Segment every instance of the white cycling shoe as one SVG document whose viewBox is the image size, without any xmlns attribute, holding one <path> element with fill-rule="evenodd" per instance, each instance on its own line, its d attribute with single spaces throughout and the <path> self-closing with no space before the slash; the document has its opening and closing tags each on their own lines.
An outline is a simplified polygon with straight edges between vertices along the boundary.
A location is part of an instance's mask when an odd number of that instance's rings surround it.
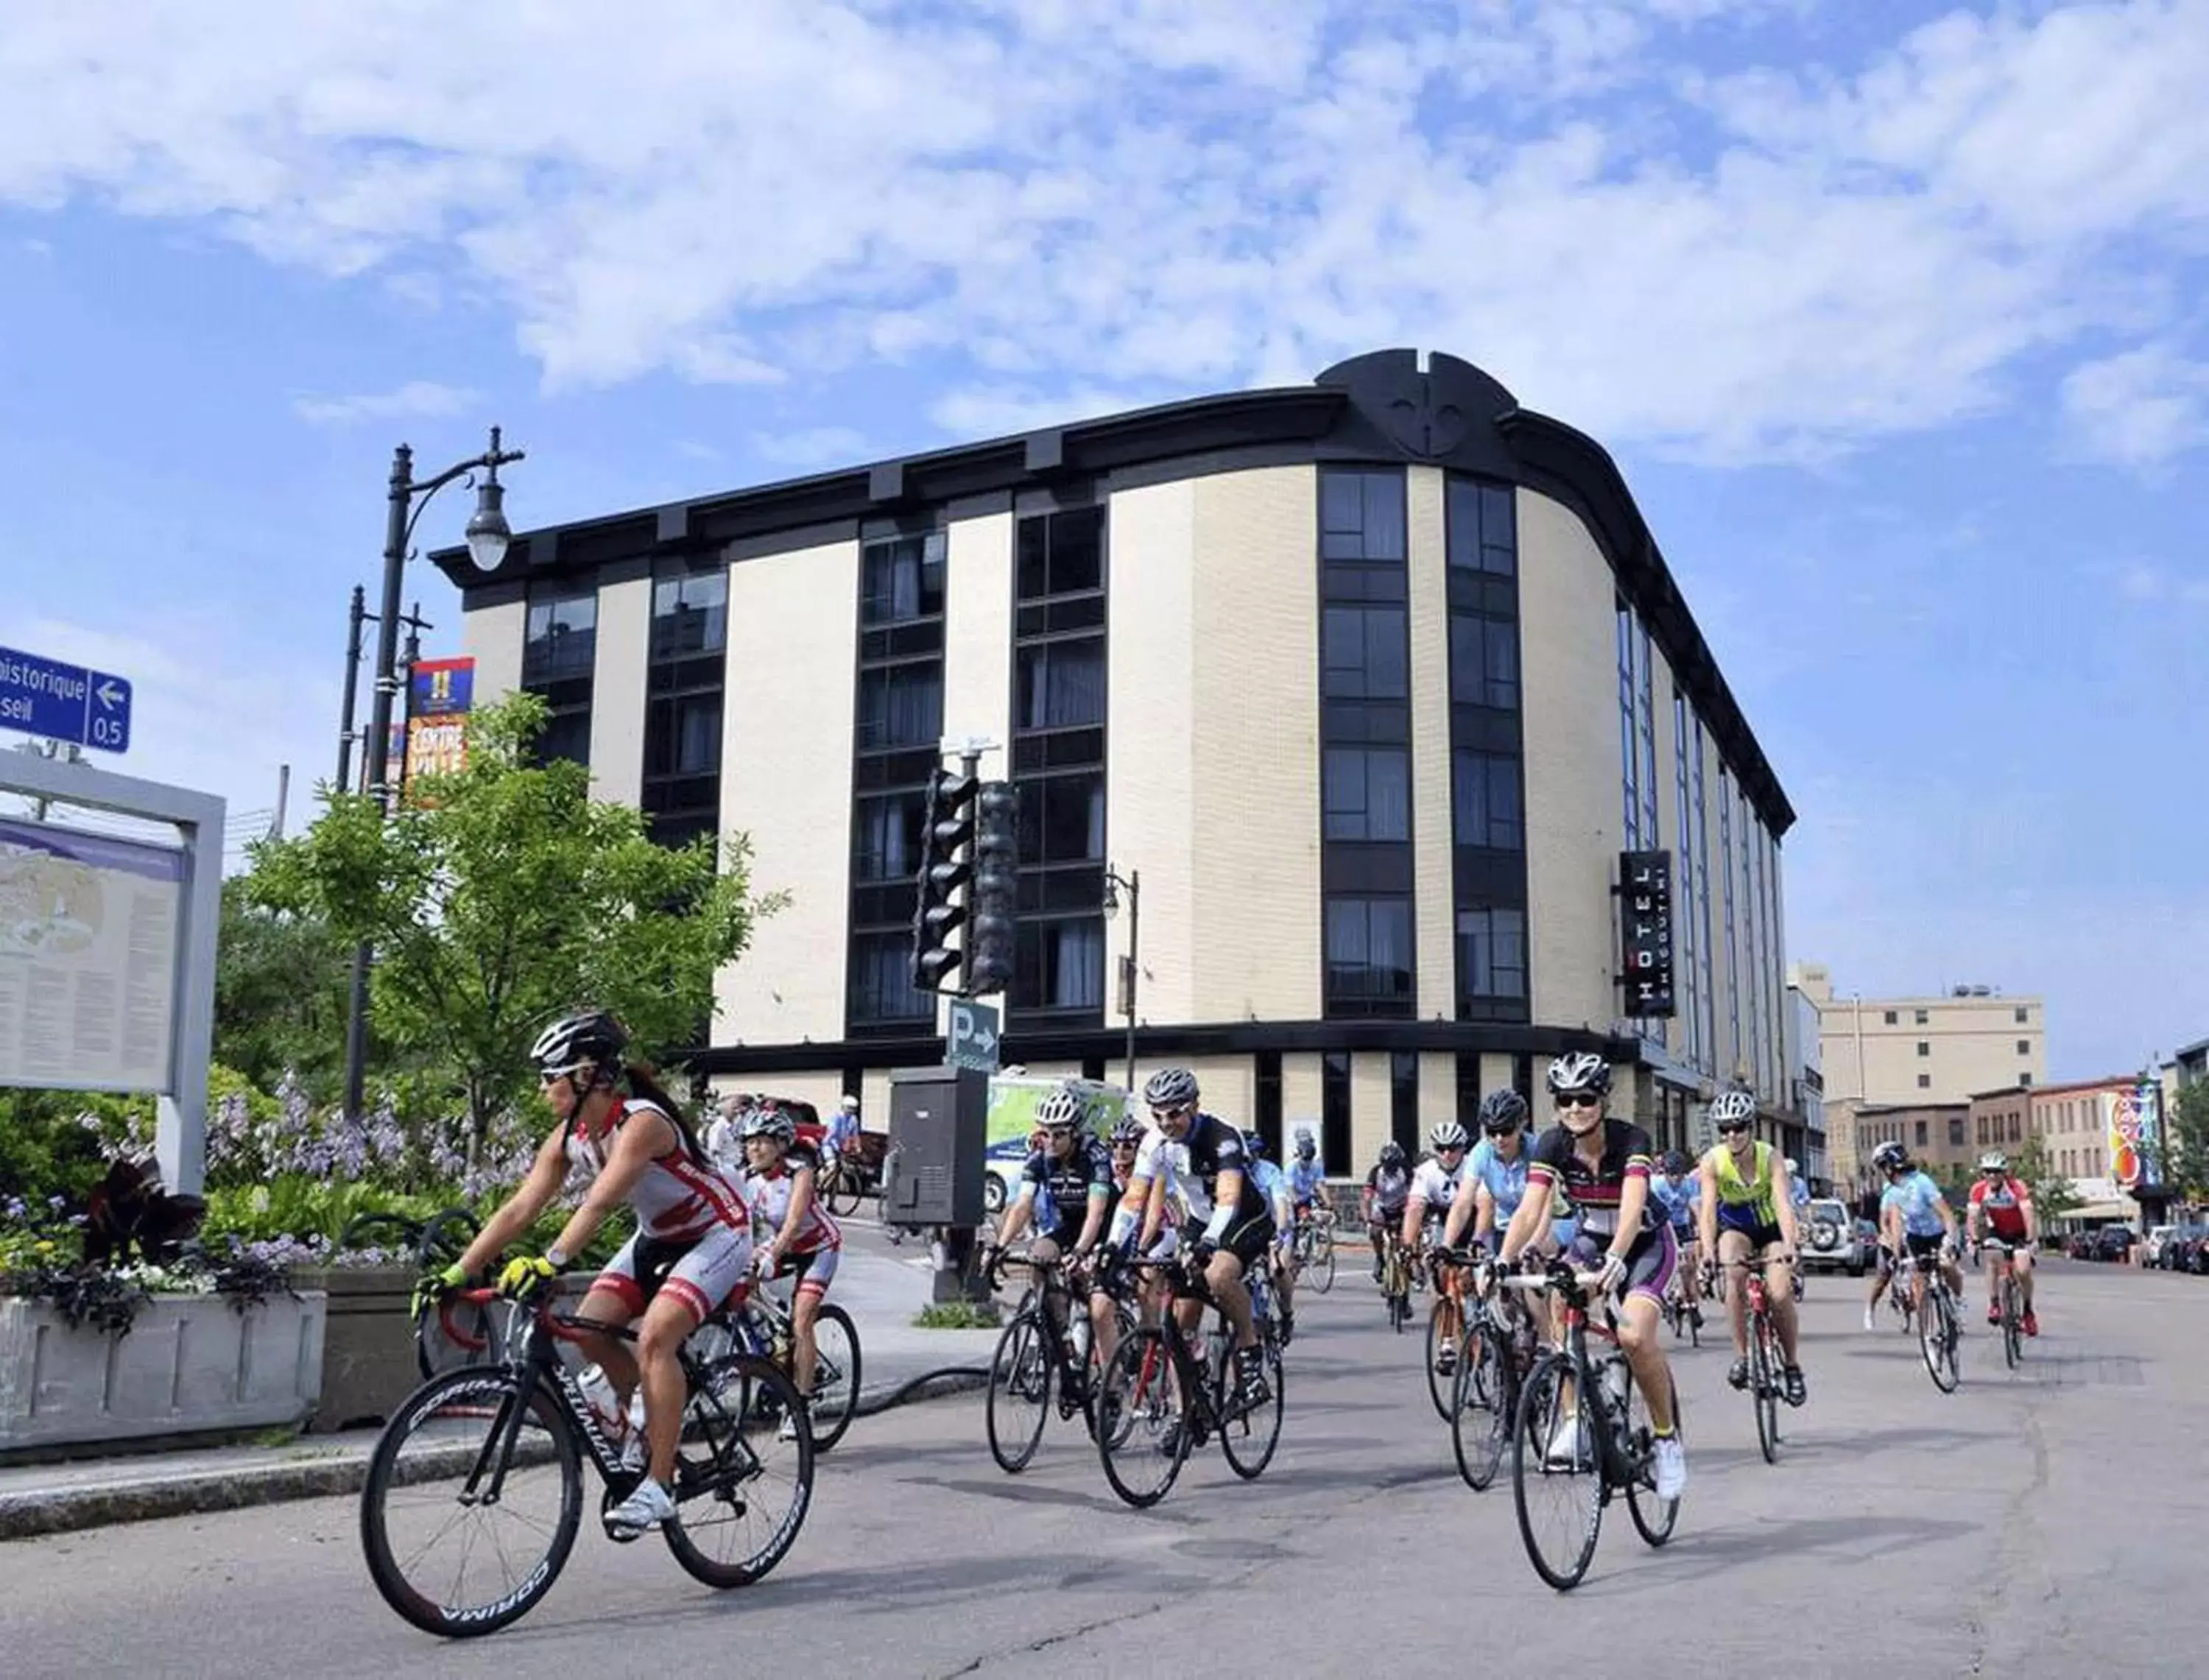
<svg viewBox="0 0 2209 1680">
<path fill-rule="evenodd" d="M 676 1514 L 677 1508 L 669 1490 L 650 1477 L 643 1479 L 624 1501 L 605 1516 L 605 1526 L 611 1530 L 633 1536 L 659 1526 Z"/>
</svg>

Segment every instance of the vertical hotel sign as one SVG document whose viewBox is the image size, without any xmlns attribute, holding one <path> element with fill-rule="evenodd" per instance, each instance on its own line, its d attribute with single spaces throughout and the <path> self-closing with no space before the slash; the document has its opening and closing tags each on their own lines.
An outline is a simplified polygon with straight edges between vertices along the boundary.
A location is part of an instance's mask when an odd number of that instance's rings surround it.
<svg viewBox="0 0 2209 1680">
<path fill-rule="evenodd" d="M 1637 1018 L 1670 1017 L 1675 1014 L 1672 855 L 1666 850 L 1628 851 L 1620 854 L 1620 894 L 1625 1016 Z"/>
<path fill-rule="evenodd" d="M 2124 1190 L 2156 1186 L 2159 1181 L 2161 1116 L 2161 1088 L 2152 1081 L 2143 1081 L 2130 1088 L 2101 1093 L 2110 1177 Z"/>
<path fill-rule="evenodd" d="M 472 704 L 474 659 L 471 657 L 417 661 L 409 671 L 403 786 L 411 789 L 421 777 L 459 774 L 466 766 L 465 725 Z"/>
</svg>

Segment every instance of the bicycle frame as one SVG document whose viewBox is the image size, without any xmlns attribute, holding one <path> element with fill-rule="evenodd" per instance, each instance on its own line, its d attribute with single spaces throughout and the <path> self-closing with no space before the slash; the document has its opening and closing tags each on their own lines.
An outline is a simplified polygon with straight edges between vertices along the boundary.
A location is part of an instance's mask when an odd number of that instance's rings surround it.
<svg viewBox="0 0 2209 1680">
<path fill-rule="evenodd" d="M 1198 1301 L 1214 1313 L 1231 1350 L 1235 1345 L 1233 1327 L 1224 1307 L 1204 1285 L 1200 1274 L 1190 1273 L 1178 1259 L 1165 1260 L 1135 1259 L 1127 1262 L 1130 1268 L 1152 1270 L 1166 1284 L 1170 1298 L 1159 1326 L 1184 1402 L 1194 1400 L 1201 1413 L 1191 1420 L 1207 1435 L 1222 1432 L 1230 1421 L 1222 1405 L 1226 1370 L 1232 1369 L 1232 1354 L 1222 1371 L 1215 1374 L 1194 1350 L 1172 1306 L 1184 1301 Z M 1202 1334 L 1201 1318 L 1196 1334 Z M 1146 1382 L 1156 1375 L 1146 1372 Z"/>
<path fill-rule="evenodd" d="M 1555 1292 L 1561 1304 L 1564 1331 L 1557 1350 L 1572 1363 L 1572 1379 L 1582 1393 L 1602 1393 L 1600 1368 L 1616 1363 L 1624 1369 L 1629 1390 L 1637 1381 L 1618 1339 L 1615 1316 L 1606 1298 L 1603 1324 L 1592 1322 L 1590 1313 L 1591 1292 L 1601 1284 L 1601 1273 L 1578 1272 L 1562 1262 L 1547 1274 L 1503 1279 L 1505 1286 L 1530 1292 Z M 1623 1413 L 1616 1420 L 1603 1403 L 1580 1409 L 1594 1419 L 1605 1499 L 1638 1478 L 1648 1462 L 1645 1455 L 1630 1454 L 1622 1437 Z M 1608 1345 L 1604 1354 L 1592 1359 L 1587 1345 L 1590 1335 Z"/>
</svg>

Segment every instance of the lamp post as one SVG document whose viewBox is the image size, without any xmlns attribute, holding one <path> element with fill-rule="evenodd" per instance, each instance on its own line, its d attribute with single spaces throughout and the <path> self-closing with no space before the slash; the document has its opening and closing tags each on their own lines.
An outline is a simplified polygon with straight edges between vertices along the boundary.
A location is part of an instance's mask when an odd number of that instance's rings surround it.
<svg viewBox="0 0 2209 1680">
<path fill-rule="evenodd" d="M 392 810 L 389 734 L 400 683 L 396 667 L 404 575 L 415 521 L 432 497 L 447 485 L 481 472 L 477 505 L 463 533 L 472 560 L 479 572 L 494 571 L 504 557 L 512 533 L 503 509 L 503 488 L 497 477 L 500 466 L 525 458 L 522 451 L 503 449 L 500 428 L 493 426 L 488 450 L 424 479 L 413 478 L 412 449 L 403 443 L 395 449 L 388 483 L 388 507 L 373 700 L 365 753 L 369 792 L 381 801 L 386 816 Z M 372 952 L 365 941 L 354 952 L 347 1025 L 345 1107 L 347 1116 L 358 1117 L 364 1103 L 368 979 Z"/>
<path fill-rule="evenodd" d="M 1123 877 L 1108 863 L 1105 873 L 1102 911 L 1109 918 L 1117 911 L 1119 892 L 1125 891 L 1129 910 L 1129 948 L 1119 966 L 1119 1004 L 1126 1021 L 1126 1088 L 1130 1102 L 1135 1097 L 1136 1008 L 1139 971 L 1139 871 L 1131 869 Z"/>
</svg>

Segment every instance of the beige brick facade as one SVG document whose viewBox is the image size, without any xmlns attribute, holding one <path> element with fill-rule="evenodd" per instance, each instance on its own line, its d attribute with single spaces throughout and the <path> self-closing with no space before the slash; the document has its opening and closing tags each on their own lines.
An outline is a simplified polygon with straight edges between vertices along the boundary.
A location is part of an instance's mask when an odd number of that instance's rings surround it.
<svg viewBox="0 0 2209 1680">
<path fill-rule="evenodd" d="M 1457 1011 L 1453 873 L 1454 835 L 1445 477 L 1436 469 L 1415 467 L 1407 470 L 1408 602 L 1411 709 L 1411 806 L 1416 907 L 1417 1015 L 1423 1020 L 1453 1019 Z"/>
<path fill-rule="evenodd" d="M 517 593 L 512 599 L 469 608 L 462 617 L 462 652 L 475 660 L 472 695 L 474 704 L 487 705 L 520 688 L 527 623 L 527 602 Z"/>
<path fill-rule="evenodd" d="M 589 764 L 593 799 L 635 804 L 642 789 L 647 666 L 651 622 L 652 581 L 648 572 L 603 581 L 598 591 L 596 635 L 590 719 Z"/>
</svg>

